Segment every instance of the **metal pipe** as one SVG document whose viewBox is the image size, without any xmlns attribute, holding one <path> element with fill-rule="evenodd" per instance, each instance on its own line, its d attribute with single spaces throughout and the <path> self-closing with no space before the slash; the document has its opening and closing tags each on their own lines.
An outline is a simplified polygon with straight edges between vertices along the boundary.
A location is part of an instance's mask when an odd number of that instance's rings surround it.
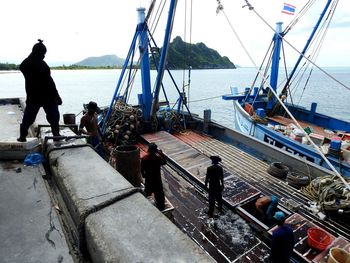
<svg viewBox="0 0 350 263">
<path fill-rule="evenodd" d="M 168 48 L 170 40 L 173 24 L 177 2 L 177 0 L 171 0 L 168 17 L 166 30 L 164 38 L 163 46 L 161 54 L 159 66 L 159 70 L 157 76 L 154 93 L 152 105 L 151 110 L 151 116 L 154 116 L 158 108 L 159 93 L 164 73 L 166 58 L 167 58 Z"/>
</svg>

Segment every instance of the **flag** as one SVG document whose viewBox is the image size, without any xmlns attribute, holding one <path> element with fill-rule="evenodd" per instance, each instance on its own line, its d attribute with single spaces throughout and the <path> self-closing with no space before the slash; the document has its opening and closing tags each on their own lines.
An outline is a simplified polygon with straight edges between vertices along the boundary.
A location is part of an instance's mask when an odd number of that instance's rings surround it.
<svg viewBox="0 0 350 263">
<path fill-rule="evenodd" d="M 294 15 L 295 11 L 295 9 L 296 7 L 290 4 L 286 3 L 285 2 L 283 8 L 281 12 L 289 15 Z"/>
</svg>

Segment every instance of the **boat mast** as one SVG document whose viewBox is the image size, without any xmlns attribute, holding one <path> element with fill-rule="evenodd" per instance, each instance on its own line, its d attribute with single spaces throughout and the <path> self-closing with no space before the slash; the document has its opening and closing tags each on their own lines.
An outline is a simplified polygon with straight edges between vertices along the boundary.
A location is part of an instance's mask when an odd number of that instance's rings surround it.
<svg viewBox="0 0 350 263">
<path fill-rule="evenodd" d="M 145 121 L 149 121 L 150 117 L 152 98 L 151 88 L 150 73 L 149 53 L 148 50 L 148 34 L 147 36 L 148 28 L 147 23 L 145 23 L 145 8 L 137 8 L 138 16 L 138 22 L 137 29 L 139 37 L 139 49 L 141 61 L 140 60 L 142 91 L 142 107 L 143 117 Z"/>
<path fill-rule="evenodd" d="M 108 121 L 113 108 L 113 104 L 115 103 L 120 87 L 121 86 L 124 75 L 129 63 L 131 57 L 134 51 L 135 46 L 138 35 L 138 31 L 136 30 L 132 40 L 131 46 L 130 46 L 127 57 L 125 60 L 116 88 L 109 107 L 106 115 L 103 122 L 102 129 L 102 133 L 104 133 L 106 129 L 107 123 Z"/>
<path fill-rule="evenodd" d="M 160 58 L 159 66 L 156 80 L 153 98 L 151 110 L 151 117 L 155 116 L 157 109 L 158 111 L 158 106 L 159 94 L 165 68 L 165 64 L 167 56 L 170 39 L 173 26 L 173 24 L 177 2 L 177 0 L 171 0 L 167 22 L 167 24 L 164 38 L 162 50 Z"/>
<path fill-rule="evenodd" d="M 276 25 L 276 30 L 273 39 L 274 45 L 272 59 L 271 71 L 270 86 L 276 93 L 278 80 L 279 67 L 280 55 L 283 36 L 282 27 L 283 22 L 277 22 Z M 273 96 L 271 96 L 271 100 L 270 98 L 267 105 L 267 109 L 271 110 L 276 102 L 277 99 Z"/>
<path fill-rule="evenodd" d="M 289 84 L 297 69 L 309 46 L 321 23 L 330 5 L 333 0 L 328 0 L 317 22 L 312 32 L 301 53 L 294 67 L 289 76 L 285 85 L 283 89 L 282 94 L 286 94 L 286 91 Z"/>
</svg>

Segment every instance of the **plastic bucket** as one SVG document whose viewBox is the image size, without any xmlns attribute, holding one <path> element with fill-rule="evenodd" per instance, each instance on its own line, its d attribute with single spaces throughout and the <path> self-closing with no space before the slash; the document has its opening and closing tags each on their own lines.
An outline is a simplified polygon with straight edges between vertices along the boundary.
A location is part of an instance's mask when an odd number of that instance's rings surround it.
<svg viewBox="0 0 350 263">
<path fill-rule="evenodd" d="M 123 146 L 119 146 L 117 147 L 115 152 L 116 162 L 116 170 L 121 173 L 124 177 L 126 179 L 134 186 L 136 187 L 140 187 L 141 185 L 141 168 L 140 153 L 140 149 L 136 146 L 130 145 L 127 145 Z"/>
<path fill-rule="evenodd" d="M 332 237 L 325 231 L 321 229 L 317 228 L 309 228 L 307 231 L 308 238 L 307 241 L 309 246 L 313 248 L 321 251 L 325 249 L 330 245 L 332 241 Z"/>
<path fill-rule="evenodd" d="M 334 150 L 340 150 L 341 148 L 341 143 L 343 143 L 339 140 L 331 140 L 331 143 L 330 148 Z"/>
<path fill-rule="evenodd" d="M 64 124 L 68 125 L 72 124 L 76 124 L 76 118 L 75 114 L 63 114 L 63 116 Z"/>
<path fill-rule="evenodd" d="M 265 110 L 262 108 L 258 108 L 256 111 L 256 113 L 259 117 L 264 118 L 265 118 Z"/>
<path fill-rule="evenodd" d="M 327 262 L 330 263 L 350 263 L 350 253 L 349 253 L 343 249 L 336 247 L 334 247 L 330 249 L 329 253 L 329 257 Z"/>
</svg>

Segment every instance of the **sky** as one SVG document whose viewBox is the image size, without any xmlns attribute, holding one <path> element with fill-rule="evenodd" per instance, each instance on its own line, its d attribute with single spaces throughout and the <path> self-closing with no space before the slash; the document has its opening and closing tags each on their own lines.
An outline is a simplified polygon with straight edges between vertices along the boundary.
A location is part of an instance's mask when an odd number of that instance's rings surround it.
<svg viewBox="0 0 350 263">
<path fill-rule="evenodd" d="M 0 6 L 2 22 L 0 48 L 0 63 L 19 63 L 31 52 L 32 46 L 36 43 L 38 38 L 43 39 L 48 51 L 45 59 L 49 65 L 69 65 L 80 61 L 88 57 L 114 54 L 122 58 L 126 57 L 137 23 L 137 7 L 149 8 L 150 0 L 32 0 L 0 0 Z M 282 21 L 286 25 L 293 16 L 280 13 L 284 2 L 294 5 L 297 12 L 301 9 L 306 0 L 248 0 L 254 8 L 254 12 L 245 7 L 246 0 L 220 0 L 224 8 L 224 13 L 216 14 L 217 0 L 178 0 L 174 26 L 171 39 L 178 36 L 187 42 L 196 43 L 201 42 L 216 50 L 223 56 L 227 56 L 234 63 L 240 66 L 253 66 L 259 64 L 263 58 L 270 43 L 273 33 L 272 29 L 268 25 L 275 27 L 275 22 Z M 350 0 L 340 0 L 338 6 L 322 49 L 318 57 L 317 64 L 322 67 L 333 66 L 350 66 Z M 296 33 L 292 33 L 285 38 L 291 43 L 295 43 L 297 49 L 302 50 L 301 39 L 306 40 L 305 30 L 312 28 L 311 23 L 321 11 L 316 8 L 296 29 Z M 168 4 L 166 4 L 164 13 L 159 21 L 155 34 L 155 38 L 158 46 L 162 46 L 165 27 L 165 17 L 168 11 Z M 190 28 L 190 8 L 192 4 L 192 25 Z M 326 0 L 316 0 L 325 4 Z M 157 0 L 157 5 L 163 1 Z"/>
</svg>

